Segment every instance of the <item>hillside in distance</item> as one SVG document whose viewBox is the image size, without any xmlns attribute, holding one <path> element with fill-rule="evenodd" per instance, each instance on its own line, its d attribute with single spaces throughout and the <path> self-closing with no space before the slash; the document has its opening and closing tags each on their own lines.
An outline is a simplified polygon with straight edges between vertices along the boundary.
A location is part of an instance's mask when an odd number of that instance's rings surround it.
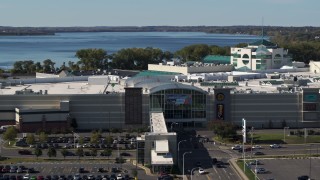
<svg viewBox="0 0 320 180">
<path fill-rule="evenodd" d="M 0 26 L 0 35 L 54 35 L 54 33 L 65 32 L 197 32 L 216 33 L 235 34 L 239 34 L 262 35 L 262 26 L 140 26 L 107 26 L 85 27 L 18 27 Z M 313 27 L 309 26 L 305 27 L 291 27 L 269 26 L 264 26 L 263 29 L 265 35 L 272 36 L 278 33 L 282 34 L 293 33 L 310 34 L 311 36 L 316 35 L 320 36 L 320 27 Z"/>
</svg>

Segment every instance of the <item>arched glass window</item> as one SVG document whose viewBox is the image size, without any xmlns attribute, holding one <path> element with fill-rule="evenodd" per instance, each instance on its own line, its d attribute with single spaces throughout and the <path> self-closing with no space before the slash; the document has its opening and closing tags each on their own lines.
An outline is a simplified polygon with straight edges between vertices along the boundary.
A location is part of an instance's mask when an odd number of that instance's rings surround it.
<svg viewBox="0 0 320 180">
<path fill-rule="evenodd" d="M 247 65 L 249 62 L 249 60 L 242 60 L 243 64 Z"/>
<path fill-rule="evenodd" d="M 247 58 L 248 59 L 249 58 L 248 54 L 245 54 L 241 57 L 243 58 Z"/>
</svg>

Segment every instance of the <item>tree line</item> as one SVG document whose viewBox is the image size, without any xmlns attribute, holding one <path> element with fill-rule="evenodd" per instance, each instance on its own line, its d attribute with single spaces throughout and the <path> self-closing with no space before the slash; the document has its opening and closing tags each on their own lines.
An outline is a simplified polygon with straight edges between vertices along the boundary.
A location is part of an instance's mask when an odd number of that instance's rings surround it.
<svg viewBox="0 0 320 180">
<path fill-rule="evenodd" d="M 173 58 L 177 58 L 180 62 L 193 61 L 202 61 L 205 56 L 210 55 L 223 55 L 230 56 L 230 46 L 220 47 L 215 45 L 199 44 L 195 44 L 193 45 L 187 46 L 173 53 L 169 51 L 164 51 L 158 48 L 149 47 L 145 48 L 128 48 L 122 49 L 112 54 L 108 54 L 106 50 L 91 48 L 78 50 L 75 55 L 79 60 L 77 62 L 69 61 L 66 65 L 65 61 L 60 67 L 55 67 L 55 62 L 50 59 L 46 59 L 41 63 L 30 60 L 20 61 L 16 61 L 13 66 L 12 73 L 17 74 L 32 74 L 36 72 L 47 73 L 56 73 L 62 70 L 75 71 L 90 71 L 115 69 L 138 70 L 147 70 L 149 64 L 156 64 L 171 60 Z M 320 41 L 316 39 L 310 40 L 306 40 L 308 36 L 304 37 L 302 32 L 296 33 L 292 32 L 288 35 L 285 35 L 284 32 L 276 32 L 275 31 L 271 32 L 271 41 L 286 49 L 288 49 L 293 61 L 299 61 L 308 64 L 311 59 L 317 61 L 320 57 Z M 247 46 L 247 43 L 240 43 L 234 47 L 242 47 Z"/>
<path fill-rule="evenodd" d="M 204 44 L 197 44 L 185 47 L 173 53 L 169 51 L 162 51 L 161 49 L 149 47 L 145 48 L 130 48 L 122 49 L 112 54 L 108 54 L 106 50 L 102 49 L 88 48 L 90 49 L 81 49 L 77 51 L 75 55 L 79 60 L 77 62 L 69 61 L 66 65 L 65 61 L 60 67 L 55 67 L 55 62 L 50 59 L 47 59 L 42 62 L 35 62 L 31 60 L 20 61 L 16 61 L 11 69 L 11 73 L 18 74 L 31 74 L 36 72 L 45 73 L 55 73 L 62 70 L 75 71 L 89 71 L 104 70 L 115 69 L 138 70 L 147 70 L 149 64 L 156 64 L 171 60 L 173 58 L 178 58 L 182 62 L 193 60 L 194 61 L 201 61 L 206 56 L 211 54 L 222 55 L 230 55 L 230 47 L 211 46 Z"/>
</svg>

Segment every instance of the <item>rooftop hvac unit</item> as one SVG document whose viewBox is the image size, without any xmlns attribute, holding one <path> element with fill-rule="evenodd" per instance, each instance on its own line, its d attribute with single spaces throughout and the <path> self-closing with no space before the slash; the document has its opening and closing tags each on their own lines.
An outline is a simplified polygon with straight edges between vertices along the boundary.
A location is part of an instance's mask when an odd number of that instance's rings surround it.
<svg viewBox="0 0 320 180">
<path fill-rule="evenodd" d="M 44 93 L 46 96 L 48 94 L 48 90 L 45 90 Z"/>
</svg>

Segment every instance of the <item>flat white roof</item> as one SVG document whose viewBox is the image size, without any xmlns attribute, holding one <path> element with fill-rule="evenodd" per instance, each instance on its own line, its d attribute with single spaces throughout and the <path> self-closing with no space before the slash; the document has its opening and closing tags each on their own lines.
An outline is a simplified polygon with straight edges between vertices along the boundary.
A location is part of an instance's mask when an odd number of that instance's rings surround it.
<svg viewBox="0 0 320 180">
<path fill-rule="evenodd" d="M 150 119 L 151 132 L 156 133 L 166 133 L 168 132 L 167 129 L 165 122 L 165 120 L 162 112 L 152 112 L 150 116 L 151 116 Z"/>
<path fill-rule="evenodd" d="M 173 158 L 171 154 L 169 153 L 165 155 L 159 155 L 154 151 L 156 150 L 151 150 L 151 164 L 154 165 L 173 165 Z"/>
<path fill-rule="evenodd" d="M 26 89 L 30 89 L 35 92 L 40 92 L 38 91 L 42 90 L 43 95 L 46 89 L 48 94 L 101 94 L 105 91 L 106 85 L 91 85 L 86 81 L 74 81 L 76 82 L 72 82 L 50 83 L 44 83 L 28 84 L 12 86 L 5 87 L 4 89 L 0 89 L 0 95 L 11 95 L 15 94 L 16 91 L 20 91 Z M 110 84 L 106 90 L 106 91 L 113 92 L 124 92 L 124 87 L 116 83 L 114 87 L 113 88 Z"/>
<path fill-rule="evenodd" d="M 155 143 L 155 152 L 158 153 L 169 153 L 169 145 L 168 140 L 156 140 Z"/>
</svg>

